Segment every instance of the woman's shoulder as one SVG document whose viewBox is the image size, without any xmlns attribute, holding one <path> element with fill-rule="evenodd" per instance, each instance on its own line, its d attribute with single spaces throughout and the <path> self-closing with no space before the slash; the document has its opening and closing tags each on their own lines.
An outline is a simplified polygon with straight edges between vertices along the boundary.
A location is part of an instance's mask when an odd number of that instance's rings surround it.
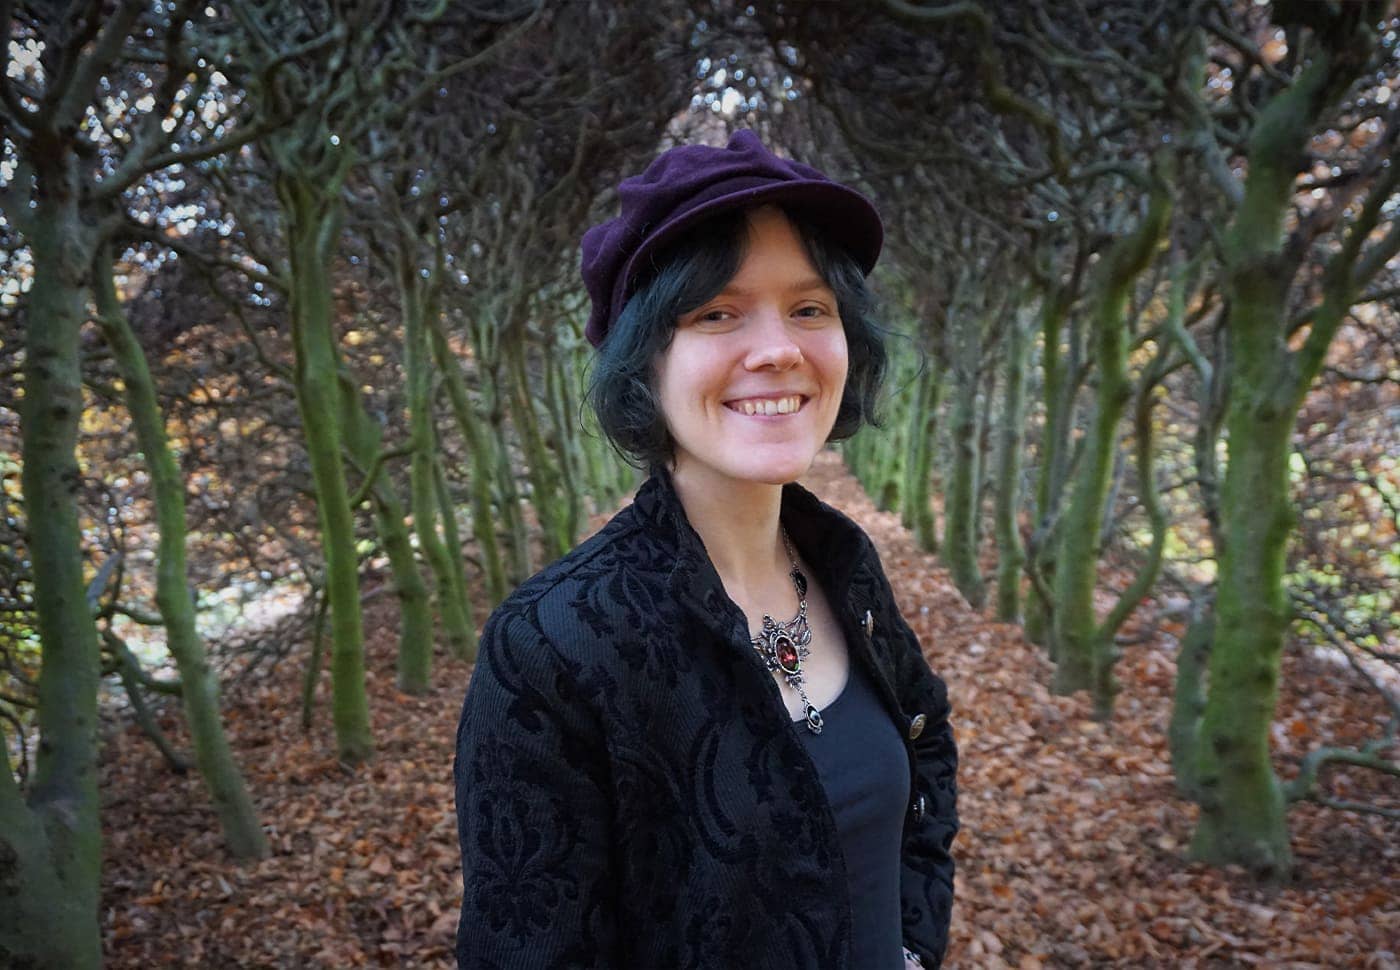
<svg viewBox="0 0 1400 970">
<path fill-rule="evenodd" d="M 521 584 L 493 613 L 487 624 L 488 630 L 497 625 L 516 627 L 522 622 L 557 649 L 571 652 L 597 639 L 613 639 L 625 634 L 628 624 L 665 594 L 675 559 L 656 538 L 631 504 L 617 513 L 601 530 Z"/>
</svg>

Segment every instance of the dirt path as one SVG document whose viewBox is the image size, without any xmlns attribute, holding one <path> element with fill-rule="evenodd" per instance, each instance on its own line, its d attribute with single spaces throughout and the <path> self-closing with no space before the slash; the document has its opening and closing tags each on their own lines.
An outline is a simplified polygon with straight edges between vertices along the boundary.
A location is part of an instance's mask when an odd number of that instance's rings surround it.
<svg viewBox="0 0 1400 970">
<path fill-rule="evenodd" d="M 1252 888 L 1244 877 L 1182 862 L 1194 809 L 1174 796 L 1164 742 L 1174 664 L 1170 634 L 1130 649 L 1121 666 L 1124 688 L 1115 722 L 1106 727 L 1087 720 L 1087 703 L 1048 695 L 1050 666 L 1014 627 L 988 622 L 968 608 L 935 560 L 920 553 L 894 516 L 877 512 L 835 455 L 823 455 L 807 483 L 864 525 L 875 540 L 904 611 L 950 690 L 962 756 L 957 901 L 948 967 L 1400 967 L 1400 912 L 1393 887 L 1400 885 L 1400 825 L 1306 807 L 1294 812 L 1297 885 L 1272 895 Z M 273 857 L 240 869 L 221 850 L 212 813 L 197 780 L 170 775 L 146 741 L 122 724 L 107 732 L 102 781 L 106 859 L 102 915 L 108 967 L 448 967 L 460 887 L 450 776 L 454 724 L 470 668 L 441 661 L 432 693 L 411 699 L 394 690 L 395 615 L 381 600 L 368 609 L 370 684 L 378 759 L 353 776 L 336 765 L 326 716 L 308 737 L 298 729 L 298 677 L 290 665 L 229 700 L 228 727 L 271 835 Z M 1381 711 L 1340 673 L 1290 653 L 1284 669 L 1290 684 L 1330 683 L 1326 696 L 1284 694 L 1280 704 L 1280 762 L 1284 767 L 1314 743 L 1367 735 Z M 164 725 L 183 741 L 177 718 L 167 714 Z"/>
</svg>

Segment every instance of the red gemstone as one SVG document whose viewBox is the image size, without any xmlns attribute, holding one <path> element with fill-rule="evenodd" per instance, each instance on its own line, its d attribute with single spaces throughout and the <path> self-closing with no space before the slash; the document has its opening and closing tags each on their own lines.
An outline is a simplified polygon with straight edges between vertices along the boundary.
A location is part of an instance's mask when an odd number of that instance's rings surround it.
<svg viewBox="0 0 1400 970">
<path fill-rule="evenodd" d="M 774 644 L 775 656 L 780 666 L 787 672 L 792 673 L 796 672 L 799 658 L 797 648 L 789 637 L 784 636 L 778 638 Z"/>
</svg>

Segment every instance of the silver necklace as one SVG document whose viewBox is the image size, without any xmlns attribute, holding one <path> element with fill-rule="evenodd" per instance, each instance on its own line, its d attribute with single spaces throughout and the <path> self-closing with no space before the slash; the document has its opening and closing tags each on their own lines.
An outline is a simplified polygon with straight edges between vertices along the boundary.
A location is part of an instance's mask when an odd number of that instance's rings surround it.
<svg viewBox="0 0 1400 970">
<path fill-rule="evenodd" d="M 823 716 L 809 701 L 805 687 L 802 663 L 810 654 L 811 631 L 807 619 L 807 579 L 797 566 L 786 531 L 780 527 L 780 533 L 791 569 L 790 575 L 799 598 L 798 613 L 788 622 L 778 622 L 769 614 L 763 615 L 761 632 L 750 640 L 770 672 L 780 672 L 787 683 L 797 690 L 804 706 L 806 726 L 815 734 L 820 734 L 823 728 Z"/>
</svg>

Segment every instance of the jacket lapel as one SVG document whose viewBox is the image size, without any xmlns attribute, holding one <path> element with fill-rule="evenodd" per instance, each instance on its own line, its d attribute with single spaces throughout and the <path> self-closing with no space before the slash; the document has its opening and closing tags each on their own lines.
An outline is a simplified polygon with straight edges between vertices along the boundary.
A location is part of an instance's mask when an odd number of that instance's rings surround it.
<svg viewBox="0 0 1400 970">
<path fill-rule="evenodd" d="M 651 528 L 652 536 L 672 557 L 673 565 L 668 581 L 675 601 L 717 637 L 728 643 L 747 643 L 747 624 L 742 612 L 728 596 L 699 536 L 690 525 L 669 474 L 662 468 L 654 472 L 637 494 L 634 507 Z"/>
<path fill-rule="evenodd" d="M 881 667 L 870 648 L 867 631 L 860 622 L 866 611 L 876 606 L 863 591 L 869 584 L 852 581 L 872 569 L 875 552 L 866 535 L 854 522 L 798 484 L 784 485 L 781 516 L 784 525 L 830 602 L 855 657 L 865 664 L 895 718 L 901 717 L 888 672 Z M 654 537 L 675 555 L 669 580 L 673 596 L 695 619 L 722 640 L 747 649 L 749 639 L 746 618 L 727 594 L 700 538 L 687 519 L 668 472 L 658 468 L 639 491 L 634 506 L 651 527 Z"/>
</svg>

